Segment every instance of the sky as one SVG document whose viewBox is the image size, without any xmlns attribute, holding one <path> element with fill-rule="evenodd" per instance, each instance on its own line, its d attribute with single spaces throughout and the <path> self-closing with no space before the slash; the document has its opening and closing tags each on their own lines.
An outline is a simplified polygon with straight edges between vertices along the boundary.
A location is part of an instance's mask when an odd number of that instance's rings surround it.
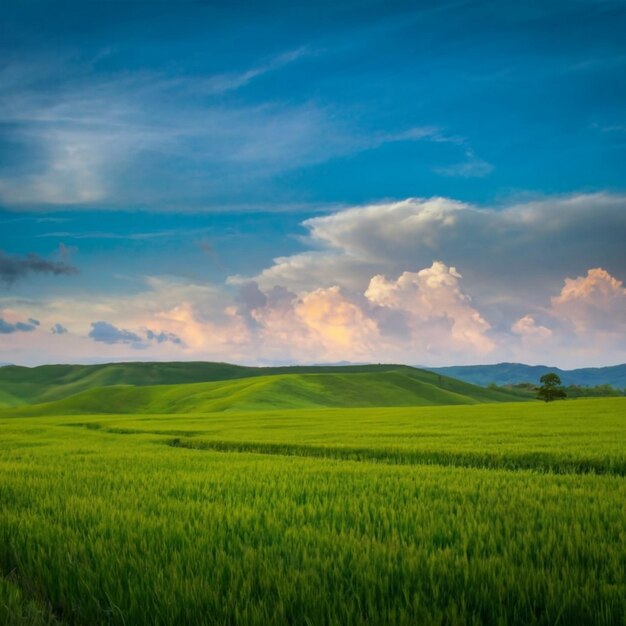
<svg viewBox="0 0 626 626">
<path fill-rule="evenodd" d="M 623 0 L 390 2 L 372 0 L 335 2 L 67 1 L 21 1 L 0 4 L 0 363 L 35 364 L 132 360 L 212 360 L 251 364 L 394 362 L 428 366 L 519 361 L 571 368 L 626 363 L 626 4 Z"/>
</svg>

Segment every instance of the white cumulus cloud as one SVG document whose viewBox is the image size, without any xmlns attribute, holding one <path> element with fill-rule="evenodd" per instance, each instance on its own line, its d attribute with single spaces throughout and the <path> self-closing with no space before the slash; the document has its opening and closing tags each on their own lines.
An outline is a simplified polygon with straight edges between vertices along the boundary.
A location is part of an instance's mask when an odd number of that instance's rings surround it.
<svg viewBox="0 0 626 626">
<path fill-rule="evenodd" d="M 494 343 L 486 334 L 490 329 L 490 325 L 472 305 L 469 296 L 462 291 L 460 283 L 461 276 L 454 267 L 449 267 L 437 260 L 431 267 L 423 269 L 418 272 L 403 272 L 397 280 L 389 280 L 381 275 L 374 276 L 364 294 L 370 301 L 383 307 L 399 310 L 404 312 L 412 343 L 417 347 L 440 351 L 444 348 L 452 353 L 469 349 L 481 353 L 487 353 L 494 348 Z"/>
</svg>

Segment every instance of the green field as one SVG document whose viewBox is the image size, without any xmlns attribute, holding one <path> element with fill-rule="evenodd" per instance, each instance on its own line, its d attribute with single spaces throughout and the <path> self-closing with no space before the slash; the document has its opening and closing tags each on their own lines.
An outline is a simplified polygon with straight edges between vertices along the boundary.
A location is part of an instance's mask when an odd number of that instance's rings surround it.
<svg viewBox="0 0 626 626">
<path fill-rule="evenodd" d="M 12 399 L 0 412 L 0 624 L 128 625 L 223 624 L 417 624 L 622 624 L 626 623 L 626 398 L 557 402 L 501 402 L 487 390 L 416 370 L 387 366 L 343 370 L 244 372 L 215 364 L 189 369 L 180 364 L 159 364 L 150 371 L 127 364 L 65 371 L 0 367 L 0 390 Z M 120 386 L 120 367 L 133 386 Z M 168 378 L 167 367 L 173 368 L 180 379 Z"/>
</svg>

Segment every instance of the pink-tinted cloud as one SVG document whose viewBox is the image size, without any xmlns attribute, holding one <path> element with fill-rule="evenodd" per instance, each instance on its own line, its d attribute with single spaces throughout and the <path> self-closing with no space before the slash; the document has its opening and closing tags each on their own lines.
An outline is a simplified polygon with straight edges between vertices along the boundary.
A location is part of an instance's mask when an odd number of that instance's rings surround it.
<svg viewBox="0 0 626 626">
<path fill-rule="evenodd" d="M 523 340 L 532 343 L 541 343 L 551 338 L 553 333 L 549 328 L 538 323 L 532 315 L 527 314 L 515 322 L 511 328 L 514 333 L 522 337 Z"/>
<path fill-rule="evenodd" d="M 138 359 L 136 345 L 140 342 L 142 359 L 197 359 L 233 361 L 245 363 L 348 361 L 394 362 L 441 364 L 512 360 L 569 365 L 601 364 L 621 361 L 626 350 L 626 290 L 620 281 L 601 268 L 590 269 L 584 277 L 567 278 L 552 299 L 521 316 L 504 331 L 495 328 L 478 303 L 472 301 L 459 271 L 437 260 L 429 266 L 415 271 L 405 271 L 393 279 L 376 273 L 361 292 L 336 285 L 295 292 L 279 286 L 264 289 L 255 282 L 241 284 L 235 297 L 216 287 L 157 279 L 148 279 L 143 293 L 115 298 L 83 298 L 79 304 L 71 299 L 47 301 L 44 309 L 33 310 L 29 301 L 4 310 L 2 317 L 13 326 L 36 315 L 43 323 L 27 333 L 16 332 L 3 335 L 0 360 L 28 363 L 59 361 L 58 354 L 64 354 L 63 361 Z M 93 319 L 107 319 L 107 329 L 127 329 L 126 341 L 93 342 Z M 41 329 L 58 323 L 60 319 L 73 331 L 57 335 Z"/>
<path fill-rule="evenodd" d="M 548 306 L 539 309 L 534 313 L 529 313 L 517 320 L 512 326 L 512 331 L 520 337 L 522 348 L 522 359 L 539 362 L 575 364 L 581 366 L 594 364 L 598 365 L 623 361 L 626 356 L 626 289 L 621 281 L 602 268 L 591 268 L 585 275 L 574 278 L 565 278 L 560 292 L 551 298 Z M 504 341 L 502 347 L 506 349 L 507 345 Z"/>
<path fill-rule="evenodd" d="M 611 275 L 605 270 L 601 268 L 588 269 L 587 274 L 574 279 L 566 278 L 565 283 L 559 295 L 552 299 L 552 312 L 558 317 L 571 323 L 577 334 L 601 332 L 599 333 L 626 334 L 626 289 L 621 281 Z"/>
<path fill-rule="evenodd" d="M 389 280 L 381 275 L 374 276 L 371 280 L 365 295 L 370 301 L 382 307 L 403 311 L 410 331 L 409 339 L 414 346 L 431 351 L 439 352 L 445 349 L 453 353 L 469 350 L 482 354 L 490 352 L 494 347 L 494 342 L 486 335 L 491 326 L 472 305 L 470 297 L 461 290 L 461 276 L 454 267 L 449 267 L 437 260 L 429 267 L 416 272 L 404 272 L 395 280 Z"/>
<path fill-rule="evenodd" d="M 341 360 L 349 352 L 351 360 L 371 360 L 376 356 L 379 332 L 377 322 L 365 309 L 349 299 L 338 286 L 334 286 L 326 289 L 319 289 L 306 294 L 297 305 L 295 312 L 313 336 L 323 347 L 326 359 Z"/>
</svg>

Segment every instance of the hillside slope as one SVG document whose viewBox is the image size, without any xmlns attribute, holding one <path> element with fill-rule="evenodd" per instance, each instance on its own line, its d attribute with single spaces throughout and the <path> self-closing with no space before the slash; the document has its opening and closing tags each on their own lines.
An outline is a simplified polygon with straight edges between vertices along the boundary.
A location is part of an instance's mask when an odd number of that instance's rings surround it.
<svg viewBox="0 0 626 626">
<path fill-rule="evenodd" d="M 406 368 L 380 372 L 278 374 L 214 382 L 151 386 L 137 386 L 123 385 L 94 388 L 62 399 L 40 404 L 27 405 L 3 410 L 13 415 L 44 415 L 110 413 L 208 413 L 216 411 L 330 407 L 418 406 L 472 404 L 483 402 L 512 401 L 518 398 L 498 391 L 487 390 L 461 382 Z"/>
<path fill-rule="evenodd" d="M 213 382 L 282 375 L 300 375 L 322 374 L 348 376 L 359 374 L 379 374 L 399 371 L 409 377 L 455 393 L 467 394 L 477 398 L 482 395 L 487 400 L 494 400 L 492 392 L 460 386 L 465 384 L 436 373 L 400 365 L 301 366 L 285 367 L 247 367 L 223 363 L 197 362 L 157 362 L 153 363 L 122 363 L 99 365 L 49 365 L 32 368 L 14 366 L 0 367 L 0 407 L 10 407 L 61 400 L 91 389 L 123 385 L 140 387 Z"/>
</svg>

